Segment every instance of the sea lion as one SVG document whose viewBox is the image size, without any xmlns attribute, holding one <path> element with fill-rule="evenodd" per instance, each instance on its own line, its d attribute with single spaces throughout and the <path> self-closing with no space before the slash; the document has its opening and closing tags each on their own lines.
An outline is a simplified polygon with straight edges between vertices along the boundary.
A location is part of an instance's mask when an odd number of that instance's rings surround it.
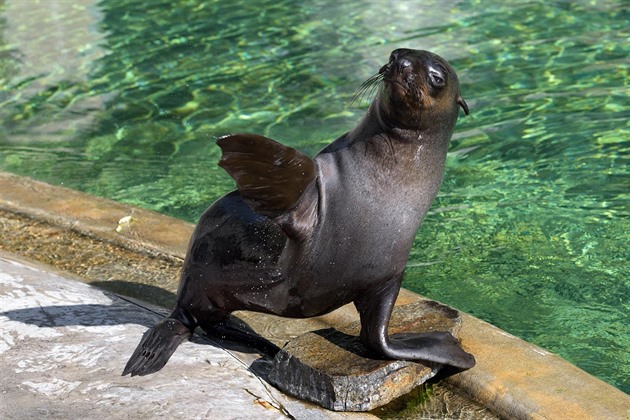
<svg viewBox="0 0 630 420">
<path fill-rule="evenodd" d="M 197 326 L 212 334 L 225 322 L 230 311 L 247 310 L 299 318 L 322 315 L 353 301 L 360 315 L 362 343 L 382 357 L 434 362 L 465 370 L 475 365 L 474 357 L 462 350 L 457 340 L 447 332 L 387 336 L 387 326 L 401 284 L 411 246 L 422 219 L 438 191 L 444 168 L 448 145 L 461 107 L 467 115 L 468 107 L 461 95 L 457 75 L 446 60 L 428 51 L 397 49 L 392 52 L 388 62 L 362 86 L 363 91 L 378 88 L 376 96 L 359 125 L 333 142 L 312 158 L 270 139 L 254 134 L 234 134 L 216 140 L 223 153 L 219 164 L 234 178 L 238 189 L 217 200 L 202 216 L 192 236 L 182 271 L 175 308 L 168 317 L 146 332 L 124 369 L 123 375 L 146 375 L 161 369 L 181 342 L 188 338 Z"/>
</svg>

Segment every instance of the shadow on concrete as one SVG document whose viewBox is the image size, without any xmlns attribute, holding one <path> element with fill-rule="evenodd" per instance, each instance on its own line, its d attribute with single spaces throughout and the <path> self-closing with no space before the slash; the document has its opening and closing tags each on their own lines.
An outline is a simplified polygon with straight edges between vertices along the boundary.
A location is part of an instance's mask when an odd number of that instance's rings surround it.
<svg viewBox="0 0 630 420">
<path fill-rule="evenodd" d="M 152 326 L 152 320 L 156 317 L 138 316 L 125 320 L 124 315 L 129 313 L 129 305 L 80 304 L 77 305 L 67 305 L 43 306 L 6 311 L 0 312 L 0 316 L 5 316 L 14 321 L 36 326 L 42 328 L 51 328 L 77 326 L 91 327 L 100 326 L 113 326 L 128 323 L 135 323 L 148 327 Z"/>
<path fill-rule="evenodd" d="M 134 282 L 119 280 L 109 280 L 105 281 L 93 281 L 88 284 L 117 295 L 127 296 L 141 300 L 145 302 L 165 308 L 170 308 L 174 307 L 176 300 L 176 294 L 162 288 L 156 286 Z"/>
<path fill-rule="evenodd" d="M 0 317 L 4 316 L 13 321 L 31 325 L 41 328 L 53 328 L 79 326 L 87 327 L 110 326 L 129 324 L 137 324 L 149 328 L 153 327 L 160 319 L 169 313 L 165 310 L 147 308 L 118 296 L 114 296 L 105 292 L 113 301 L 111 305 L 99 304 L 87 304 L 40 306 L 31 308 L 25 308 L 0 312 Z M 225 324 L 213 331 L 206 332 L 198 328 L 190 341 L 197 344 L 212 345 L 228 350 L 244 353 L 256 353 L 266 357 L 274 357 L 279 350 L 277 346 L 258 334 L 245 322 L 235 317 L 231 316 Z"/>
</svg>

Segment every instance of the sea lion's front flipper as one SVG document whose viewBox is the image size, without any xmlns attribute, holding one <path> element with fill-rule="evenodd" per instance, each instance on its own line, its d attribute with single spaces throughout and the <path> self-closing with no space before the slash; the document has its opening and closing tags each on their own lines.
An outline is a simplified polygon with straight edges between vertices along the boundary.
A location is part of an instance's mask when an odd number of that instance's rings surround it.
<svg viewBox="0 0 630 420">
<path fill-rule="evenodd" d="M 244 201 L 257 213 L 273 218 L 281 215 L 295 208 L 305 191 L 316 181 L 316 169 L 314 161 L 309 157 L 292 148 L 288 147 L 268 138 L 252 134 L 236 134 L 219 138 L 216 143 L 222 148 L 223 156 L 218 164 L 229 173 L 236 182 L 239 191 Z"/>
<path fill-rule="evenodd" d="M 455 367 L 462 370 L 471 368 L 476 364 L 473 356 L 462 349 L 457 339 L 447 332 L 413 333 L 397 334 L 390 337 L 387 333 L 387 329 L 395 301 L 399 291 L 403 275 L 401 274 L 361 297 L 355 304 L 360 314 L 361 324 L 361 338 L 364 345 L 385 356 L 394 359 L 427 361 Z"/>
</svg>

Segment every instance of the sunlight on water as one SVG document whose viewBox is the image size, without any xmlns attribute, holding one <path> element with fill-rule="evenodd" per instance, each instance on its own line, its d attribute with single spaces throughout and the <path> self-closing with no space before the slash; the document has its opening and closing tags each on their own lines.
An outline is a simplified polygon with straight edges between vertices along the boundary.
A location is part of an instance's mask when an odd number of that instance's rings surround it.
<svg viewBox="0 0 630 420">
<path fill-rule="evenodd" d="M 146 5 L 126 0 L 100 2 L 48 1 L 49 7 L 34 7 L 31 1 L 9 0 L 0 4 L 0 170 L 26 175 L 194 221 L 213 200 L 233 188 L 232 180 L 216 165 L 220 153 L 213 140 L 223 134 L 246 131 L 267 135 L 311 154 L 355 125 L 367 106 L 367 101 L 349 108 L 353 91 L 382 65 L 394 47 L 431 49 L 448 59 L 457 71 L 472 115 L 460 118 L 452 143 L 442 190 L 418 235 L 409 264 L 405 286 L 470 313 L 556 353 L 627 392 L 630 388 L 630 115 L 628 73 L 630 11 L 626 1 L 566 2 L 433 1 L 418 7 L 409 2 L 333 1 L 152 2 Z"/>
</svg>

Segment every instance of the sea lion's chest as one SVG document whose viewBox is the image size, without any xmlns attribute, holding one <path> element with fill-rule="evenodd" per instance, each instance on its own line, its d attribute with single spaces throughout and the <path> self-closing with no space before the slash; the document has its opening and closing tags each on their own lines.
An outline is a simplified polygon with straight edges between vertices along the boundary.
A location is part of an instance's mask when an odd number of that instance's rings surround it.
<svg viewBox="0 0 630 420">
<path fill-rule="evenodd" d="M 412 168 L 409 173 L 394 166 L 387 166 L 363 156 L 358 160 L 356 154 L 326 154 L 317 158 L 320 187 L 319 218 L 310 241 L 309 251 L 316 276 L 341 278 L 349 282 L 391 277 L 403 270 L 417 230 L 436 193 L 442 174 L 425 174 Z"/>
</svg>

